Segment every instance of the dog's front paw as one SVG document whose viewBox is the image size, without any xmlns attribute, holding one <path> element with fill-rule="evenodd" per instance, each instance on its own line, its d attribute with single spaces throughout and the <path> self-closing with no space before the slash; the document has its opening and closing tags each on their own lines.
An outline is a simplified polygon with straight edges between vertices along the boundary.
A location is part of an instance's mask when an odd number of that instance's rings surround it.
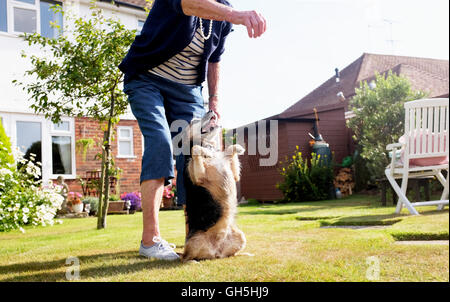
<svg viewBox="0 0 450 302">
<path fill-rule="evenodd" d="M 192 156 L 201 156 L 206 158 L 210 158 L 213 157 L 213 152 L 210 150 L 206 148 L 204 148 L 198 145 L 196 145 L 192 147 Z"/>
<path fill-rule="evenodd" d="M 245 149 L 241 146 L 236 144 L 237 145 L 232 145 L 228 147 L 226 151 L 226 155 L 232 156 L 236 154 L 239 155 L 243 155 L 245 153 Z"/>
</svg>

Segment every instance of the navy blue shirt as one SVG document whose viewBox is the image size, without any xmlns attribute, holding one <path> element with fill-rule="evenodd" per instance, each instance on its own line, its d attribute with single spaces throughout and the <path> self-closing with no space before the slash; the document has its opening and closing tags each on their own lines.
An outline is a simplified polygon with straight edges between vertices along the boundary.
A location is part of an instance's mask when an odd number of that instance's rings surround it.
<svg viewBox="0 0 450 302">
<path fill-rule="evenodd" d="M 156 0 L 145 22 L 140 35 L 137 35 L 127 54 L 119 66 L 120 70 L 125 74 L 125 81 L 127 81 L 135 75 L 139 73 L 145 72 L 163 63 L 183 50 L 193 39 L 197 26 L 200 21 L 199 17 L 185 15 L 182 10 L 181 4 L 181 0 Z M 204 52 L 202 60 L 198 68 L 198 75 L 197 85 L 201 85 L 205 81 L 207 70 L 207 62 L 219 62 L 224 51 L 224 46 L 227 35 L 232 31 L 232 24 L 226 21 L 214 21 L 211 37 L 204 43 Z M 209 21 L 204 20 L 204 30 L 209 31 Z M 231 7 L 230 3 L 225 0 L 218 0 L 216 1 Z M 209 33 L 205 31 L 205 36 Z"/>
</svg>

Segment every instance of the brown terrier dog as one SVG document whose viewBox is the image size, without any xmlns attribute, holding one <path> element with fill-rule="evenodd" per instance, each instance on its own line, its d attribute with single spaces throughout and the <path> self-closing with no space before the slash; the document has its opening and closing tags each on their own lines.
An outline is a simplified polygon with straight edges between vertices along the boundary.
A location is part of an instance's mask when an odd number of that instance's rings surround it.
<svg viewBox="0 0 450 302">
<path fill-rule="evenodd" d="M 182 258 L 183 261 L 222 258 L 233 256 L 245 248 L 246 240 L 244 233 L 238 229 L 235 223 L 235 217 L 237 209 L 237 200 L 236 183 L 240 178 L 240 164 L 238 156 L 244 153 L 244 149 L 239 145 L 231 145 L 224 151 L 218 151 L 215 146 L 206 144 L 206 146 L 194 145 L 190 156 L 185 156 L 184 180 L 186 192 L 186 206 L 187 222 L 189 229 Z M 213 126 L 208 128 L 208 134 L 216 132 L 221 133 Z M 202 143 L 204 137 L 212 137 L 202 132 Z M 204 119 L 211 117 L 207 115 Z"/>
</svg>

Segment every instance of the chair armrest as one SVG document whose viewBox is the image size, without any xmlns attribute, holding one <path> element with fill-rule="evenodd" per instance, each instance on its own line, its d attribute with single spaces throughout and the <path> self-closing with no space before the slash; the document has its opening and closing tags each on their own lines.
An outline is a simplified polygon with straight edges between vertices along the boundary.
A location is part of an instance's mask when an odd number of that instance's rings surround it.
<svg viewBox="0 0 450 302">
<path fill-rule="evenodd" d="M 387 145 L 386 150 L 390 150 L 402 148 L 405 145 L 401 143 L 394 143 L 392 144 Z"/>
</svg>

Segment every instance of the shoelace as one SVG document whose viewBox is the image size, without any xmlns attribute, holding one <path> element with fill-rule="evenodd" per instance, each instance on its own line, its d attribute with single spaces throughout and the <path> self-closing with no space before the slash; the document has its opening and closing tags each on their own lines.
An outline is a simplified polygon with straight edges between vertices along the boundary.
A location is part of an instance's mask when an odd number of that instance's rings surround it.
<svg viewBox="0 0 450 302">
<path fill-rule="evenodd" d="M 161 238 L 162 237 L 154 236 L 152 241 L 160 245 L 158 245 L 158 249 L 166 251 L 173 251 L 176 247 L 176 245 L 172 243 L 169 243 Z"/>
</svg>

